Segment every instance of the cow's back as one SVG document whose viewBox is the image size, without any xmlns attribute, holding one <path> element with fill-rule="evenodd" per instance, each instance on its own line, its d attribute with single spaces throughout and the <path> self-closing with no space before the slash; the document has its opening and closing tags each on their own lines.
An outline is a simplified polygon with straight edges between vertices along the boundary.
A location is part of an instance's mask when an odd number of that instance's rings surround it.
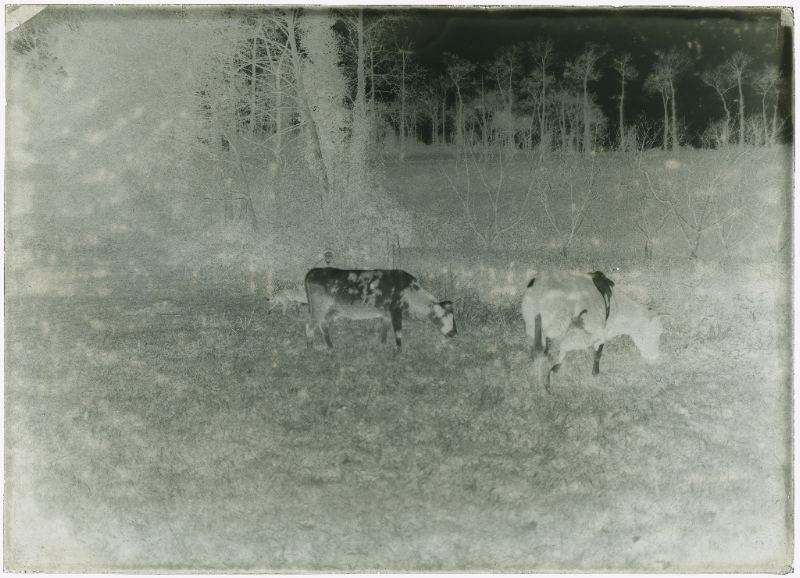
<svg viewBox="0 0 800 578">
<path fill-rule="evenodd" d="M 541 315 L 543 333 L 545 337 L 563 337 L 578 320 L 583 331 L 599 334 L 605 325 L 605 303 L 603 297 L 596 287 L 590 275 L 582 272 L 560 271 L 539 274 L 530 283 L 523 298 L 522 313 L 530 333 L 534 325 L 536 316 Z"/>
<path fill-rule="evenodd" d="M 306 275 L 305 283 L 308 300 L 312 307 L 326 304 L 343 308 L 353 312 L 359 308 L 386 309 L 401 307 L 402 292 L 409 287 L 418 287 L 416 279 L 406 271 L 378 269 L 372 270 L 327 268 L 312 268 Z"/>
</svg>

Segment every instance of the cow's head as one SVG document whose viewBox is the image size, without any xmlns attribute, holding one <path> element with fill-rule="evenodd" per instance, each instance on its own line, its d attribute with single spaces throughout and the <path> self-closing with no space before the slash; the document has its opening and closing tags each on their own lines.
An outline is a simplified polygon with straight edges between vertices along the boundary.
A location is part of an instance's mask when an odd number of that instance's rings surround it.
<svg viewBox="0 0 800 578">
<path fill-rule="evenodd" d="M 433 303 L 429 316 L 439 329 L 441 333 L 447 337 L 452 337 L 456 335 L 456 329 L 453 305 L 452 301 L 444 301 L 437 303 Z"/>
</svg>

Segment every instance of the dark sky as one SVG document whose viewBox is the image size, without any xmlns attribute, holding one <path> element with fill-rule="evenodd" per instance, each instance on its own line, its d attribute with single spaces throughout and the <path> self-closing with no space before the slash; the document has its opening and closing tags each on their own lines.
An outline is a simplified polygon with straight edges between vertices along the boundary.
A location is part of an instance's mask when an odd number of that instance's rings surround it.
<svg viewBox="0 0 800 578">
<path fill-rule="evenodd" d="M 628 117 L 633 119 L 644 111 L 653 120 L 660 118 L 661 105 L 660 98 L 643 94 L 641 84 L 652 66 L 654 50 L 684 49 L 692 62 L 678 87 L 679 116 L 684 116 L 690 132 L 697 132 L 706 126 L 708 119 L 722 117 L 722 110 L 718 98 L 712 90 L 701 83 L 699 74 L 722 63 L 738 50 L 743 50 L 753 58 L 752 68 L 756 71 L 768 63 L 779 66 L 787 80 L 781 108 L 787 116 L 790 112 L 791 62 L 791 28 L 782 26 L 780 10 L 640 9 L 564 9 L 470 10 L 413 10 L 414 18 L 402 32 L 413 41 L 418 61 L 427 68 L 442 70 L 442 52 L 449 51 L 476 62 L 490 60 L 497 48 L 518 42 L 552 39 L 558 60 L 554 73 L 561 75 L 564 61 L 576 57 L 589 42 L 609 47 L 610 51 L 601 64 L 604 76 L 592 87 L 604 109 L 613 120 L 616 114 L 614 95 L 618 92 L 618 77 L 610 67 L 613 57 L 624 52 L 630 52 L 641 77 L 630 85 Z M 753 92 L 745 94 L 745 102 L 756 104 L 757 98 Z"/>
</svg>

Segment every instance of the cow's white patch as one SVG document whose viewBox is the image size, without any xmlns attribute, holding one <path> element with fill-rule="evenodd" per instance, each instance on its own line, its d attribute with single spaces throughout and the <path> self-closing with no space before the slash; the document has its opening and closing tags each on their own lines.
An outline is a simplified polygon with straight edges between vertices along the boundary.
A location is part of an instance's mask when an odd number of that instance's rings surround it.
<svg viewBox="0 0 800 578">
<path fill-rule="evenodd" d="M 441 332 L 446 335 L 452 332 L 454 327 L 454 319 L 452 314 L 446 314 L 442 319 Z"/>
</svg>

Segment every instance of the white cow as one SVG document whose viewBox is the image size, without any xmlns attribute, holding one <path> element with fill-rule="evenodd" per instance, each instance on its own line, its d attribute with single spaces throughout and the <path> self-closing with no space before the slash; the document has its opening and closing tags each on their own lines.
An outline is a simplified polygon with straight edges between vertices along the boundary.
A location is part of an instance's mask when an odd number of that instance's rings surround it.
<svg viewBox="0 0 800 578">
<path fill-rule="evenodd" d="M 599 374 L 599 364 L 605 342 L 619 335 L 630 335 L 645 360 L 656 361 L 660 357 L 659 344 L 662 331 L 661 316 L 647 307 L 613 289 L 614 283 L 601 272 L 586 273 L 561 271 L 541 274 L 530 281 L 522 302 L 522 312 L 526 326 L 526 331 L 533 343 L 533 357 L 538 379 L 544 382 L 545 388 L 549 391 L 550 375 L 558 370 L 568 352 L 593 347 L 595 352 L 592 374 Z"/>
</svg>

